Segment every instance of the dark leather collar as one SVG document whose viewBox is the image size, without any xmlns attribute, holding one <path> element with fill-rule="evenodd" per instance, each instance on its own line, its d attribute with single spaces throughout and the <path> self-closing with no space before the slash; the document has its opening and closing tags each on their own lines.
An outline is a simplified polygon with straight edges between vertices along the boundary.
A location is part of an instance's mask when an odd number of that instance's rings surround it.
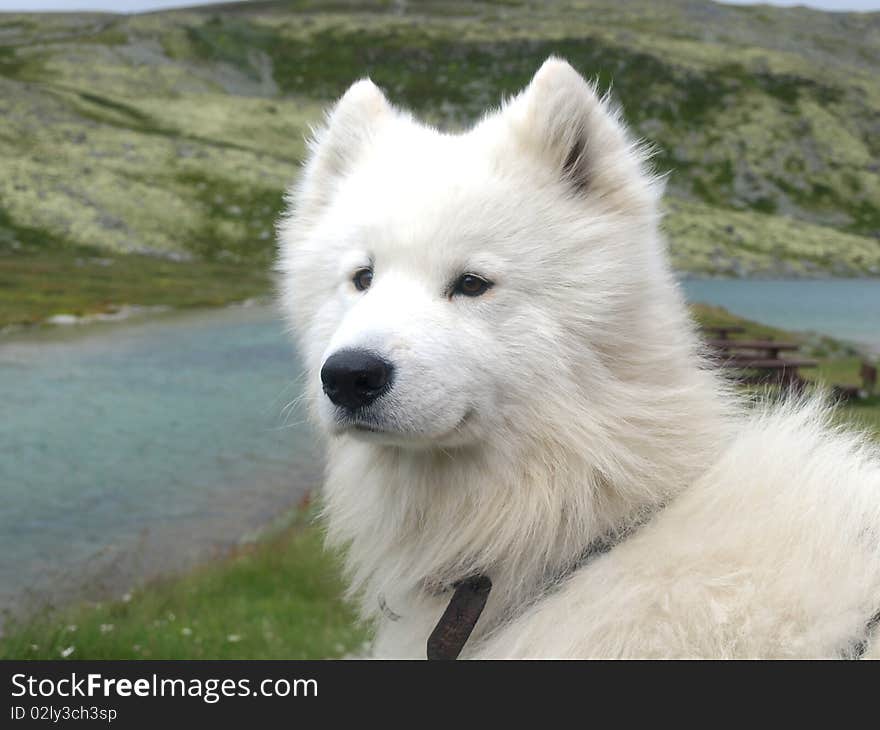
<svg viewBox="0 0 880 730">
<path fill-rule="evenodd" d="M 452 597 L 444 612 L 427 641 L 427 659 L 432 660 L 452 660 L 457 659 L 469 638 L 484 608 L 492 587 L 491 579 L 484 575 L 476 575 L 455 583 Z"/>
<path fill-rule="evenodd" d="M 488 599 L 492 586 L 490 578 L 482 573 L 462 580 L 453 585 L 454 592 L 446 608 L 427 641 L 427 659 L 432 660 L 452 660 L 457 659 L 471 635 Z M 551 582 L 556 584 L 594 558 L 609 551 L 645 524 L 663 505 L 641 515 L 623 528 L 594 540 L 576 562 L 561 574 L 555 577 Z M 380 598 L 380 606 L 385 610 Z"/>
</svg>

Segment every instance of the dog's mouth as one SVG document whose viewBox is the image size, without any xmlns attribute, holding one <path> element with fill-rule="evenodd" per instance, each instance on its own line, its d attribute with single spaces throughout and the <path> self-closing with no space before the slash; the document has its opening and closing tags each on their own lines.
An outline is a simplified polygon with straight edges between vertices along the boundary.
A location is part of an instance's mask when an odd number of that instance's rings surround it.
<svg viewBox="0 0 880 730">
<path fill-rule="evenodd" d="M 356 431 L 369 433 L 382 434 L 391 433 L 387 429 L 381 428 L 371 424 L 363 423 L 355 423 L 350 426 L 350 428 Z"/>
<path fill-rule="evenodd" d="M 385 434 L 397 433 L 397 429 L 390 428 L 361 411 L 352 412 L 341 409 L 337 409 L 334 420 L 334 432 L 339 433 L 347 432 L 351 431 L 364 433 Z"/>
<path fill-rule="evenodd" d="M 390 440 L 399 441 L 406 438 L 408 434 L 400 429 L 367 416 L 366 414 L 344 412 L 337 413 L 332 426 L 332 431 L 335 436 L 348 435 L 372 442 Z"/>
<path fill-rule="evenodd" d="M 396 443 L 408 442 L 413 443 L 422 443 L 427 442 L 440 444 L 452 440 L 466 427 L 476 413 L 473 409 L 468 409 L 454 426 L 441 433 L 431 434 L 420 431 L 404 429 L 379 422 L 358 413 L 338 415 L 333 430 L 336 435 L 349 434 L 359 436 L 372 441 L 377 439 L 382 440 L 390 439 Z"/>
</svg>

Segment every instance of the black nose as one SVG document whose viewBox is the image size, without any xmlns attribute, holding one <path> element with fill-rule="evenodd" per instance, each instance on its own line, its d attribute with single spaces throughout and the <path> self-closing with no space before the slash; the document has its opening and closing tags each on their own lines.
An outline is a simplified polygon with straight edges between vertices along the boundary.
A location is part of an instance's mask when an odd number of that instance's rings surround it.
<svg viewBox="0 0 880 730">
<path fill-rule="evenodd" d="M 322 367 L 321 376 L 324 392 L 334 404 L 346 407 L 353 410 L 368 405 L 386 390 L 390 382 L 393 368 L 391 364 L 369 351 L 358 349 L 346 349 L 338 352 L 329 357 Z"/>
</svg>

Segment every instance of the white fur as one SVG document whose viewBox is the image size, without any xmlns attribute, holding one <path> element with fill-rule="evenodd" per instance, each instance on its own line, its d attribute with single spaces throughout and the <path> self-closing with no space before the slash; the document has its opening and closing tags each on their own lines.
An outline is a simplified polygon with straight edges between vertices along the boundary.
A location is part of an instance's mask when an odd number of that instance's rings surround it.
<svg viewBox="0 0 880 730">
<path fill-rule="evenodd" d="M 743 407 L 701 360 L 697 337 L 667 263 L 657 210 L 661 189 L 609 104 L 564 61 L 549 59 L 526 90 L 462 135 L 441 134 L 393 108 L 370 81 L 357 82 L 338 102 L 314 140 L 303 175 L 290 195 L 291 213 L 280 223 L 282 293 L 307 364 L 309 410 L 328 435 L 329 455 L 324 499 L 329 542 L 345 548 L 347 573 L 365 618 L 377 622 L 376 655 L 424 657 L 426 639 L 449 599 L 451 583 L 476 572 L 488 574 L 495 587 L 463 657 L 835 656 L 847 653 L 880 605 L 880 464 L 873 448 L 828 426 L 824 409 L 815 403 L 790 404 L 773 412 Z M 395 364 L 395 380 L 366 413 L 378 433 L 353 430 L 321 390 L 320 367 L 331 354 L 346 347 L 370 348 Z M 648 522 L 608 553 L 579 565 L 587 545 L 648 515 Z M 450 282 L 467 271 L 495 282 L 481 297 L 449 296 Z M 354 270 L 373 263 L 373 284 L 365 293 L 351 283 Z"/>
</svg>

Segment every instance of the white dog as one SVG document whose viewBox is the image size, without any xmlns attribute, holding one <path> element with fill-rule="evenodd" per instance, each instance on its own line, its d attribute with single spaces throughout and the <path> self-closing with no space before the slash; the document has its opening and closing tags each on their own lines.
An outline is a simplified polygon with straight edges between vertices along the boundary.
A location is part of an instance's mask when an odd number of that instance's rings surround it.
<svg viewBox="0 0 880 730">
<path fill-rule="evenodd" d="M 568 63 L 550 58 L 525 90 L 464 134 L 440 133 L 392 107 L 370 80 L 355 83 L 336 105 L 314 140 L 302 177 L 291 193 L 291 213 L 280 223 L 282 294 L 306 360 L 310 409 L 330 438 L 324 503 L 330 543 L 346 548 L 348 576 L 365 618 L 376 621 L 376 656 L 424 658 L 428 639 L 462 579 L 485 575 L 493 584 L 486 606 L 462 650 L 461 657 L 843 657 L 880 655 L 880 629 L 872 619 L 880 608 L 880 458 L 866 441 L 833 430 L 822 407 L 808 403 L 765 410 L 744 408 L 700 360 L 698 339 L 667 262 L 658 209 L 661 185 L 644 167 L 644 150 L 630 140 L 618 115 Z"/>
</svg>

